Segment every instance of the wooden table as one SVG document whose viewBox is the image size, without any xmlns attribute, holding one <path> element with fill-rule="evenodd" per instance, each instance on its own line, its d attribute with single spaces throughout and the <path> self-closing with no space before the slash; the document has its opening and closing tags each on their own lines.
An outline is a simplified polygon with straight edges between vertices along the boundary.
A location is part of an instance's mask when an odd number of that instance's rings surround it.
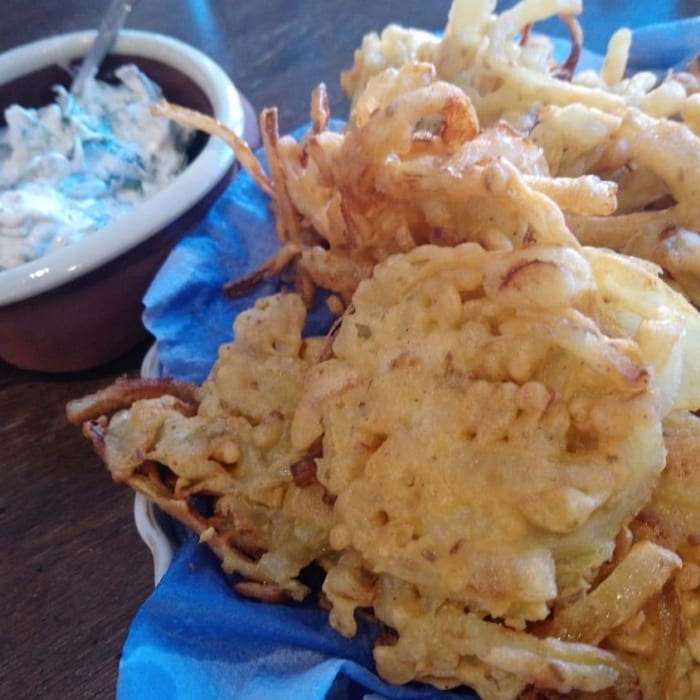
<svg viewBox="0 0 700 700">
<path fill-rule="evenodd" d="M 120 652 L 132 617 L 153 586 L 151 556 L 133 528 L 133 494 L 115 485 L 76 429 L 68 425 L 63 414 L 66 401 L 106 385 L 122 373 L 137 374 L 147 343 L 110 365 L 86 373 L 63 376 L 47 376 L 20 371 L 0 361 L 0 675 L 0 698 L 101 698 L 113 696 Z M 343 117 L 347 106 L 338 86 L 339 71 L 351 65 L 353 52 L 365 32 L 385 26 L 390 21 L 437 30 L 443 26 L 451 0 L 385 2 L 375 0 L 142 0 L 130 17 L 129 27 L 158 31 L 186 41 L 212 56 L 231 76 L 256 109 L 278 104 L 282 131 L 307 121 L 310 90 L 321 80 L 328 85 L 334 115 Z M 0 50 L 51 34 L 97 26 L 105 1 L 83 0 L 4 0 L 0 25 Z M 697 13 L 697 0 L 659 3 L 655 1 L 586 2 L 584 25 L 588 48 L 604 50 L 611 27 L 626 23 L 633 26 Z"/>
</svg>

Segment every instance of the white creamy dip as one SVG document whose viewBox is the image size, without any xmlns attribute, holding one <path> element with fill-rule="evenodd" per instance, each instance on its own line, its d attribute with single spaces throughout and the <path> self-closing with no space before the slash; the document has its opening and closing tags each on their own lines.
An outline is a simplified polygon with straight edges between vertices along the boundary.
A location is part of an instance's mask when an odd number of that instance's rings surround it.
<svg viewBox="0 0 700 700">
<path fill-rule="evenodd" d="M 97 80 L 88 81 L 81 96 L 77 99 L 61 86 L 55 86 L 56 102 L 38 109 L 25 109 L 15 104 L 5 111 L 6 127 L 0 129 L 0 270 L 18 265 L 75 242 L 105 226 L 163 187 L 186 165 L 186 147 L 190 134 L 166 119 L 151 117 L 148 107 L 161 96 L 161 89 L 132 64 L 117 69 L 116 75 L 120 82 L 112 84 Z"/>
</svg>

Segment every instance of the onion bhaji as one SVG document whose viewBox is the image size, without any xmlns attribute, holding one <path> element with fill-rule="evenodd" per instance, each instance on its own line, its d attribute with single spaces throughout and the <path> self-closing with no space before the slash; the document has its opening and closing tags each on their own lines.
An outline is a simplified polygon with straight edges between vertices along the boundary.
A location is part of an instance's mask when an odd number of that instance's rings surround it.
<svg viewBox="0 0 700 700">
<path fill-rule="evenodd" d="M 487 251 L 474 242 L 450 248 L 427 245 L 387 258 L 358 289 L 332 338 L 301 338 L 306 308 L 298 294 L 284 293 L 263 299 L 235 320 L 235 341 L 223 347 L 210 376 L 196 392 L 196 412 L 182 409 L 173 394 L 139 400 L 105 419 L 100 395 L 94 397 L 97 419 L 84 425 L 117 481 L 124 481 L 194 529 L 221 558 L 224 571 L 244 576 L 239 592 L 268 600 L 303 597 L 308 591 L 297 577 L 311 561 L 326 569 L 323 591 L 331 606 L 329 621 L 341 634 L 354 635 L 356 609 L 369 610 L 392 634 L 377 641 L 375 656 L 379 673 L 396 684 L 418 679 L 443 687 L 468 684 L 485 698 L 514 698 L 534 686 L 558 692 L 611 690 L 625 698 L 660 681 L 644 669 L 664 605 L 679 607 L 696 595 L 696 581 L 682 561 L 696 555 L 697 490 L 692 489 L 699 425 L 688 409 L 698 409 L 697 367 L 686 343 L 700 328 L 697 310 L 658 278 L 658 270 L 641 261 L 597 249 L 537 245 L 510 251 Z M 688 619 L 669 662 L 667 686 L 681 685 L 692 670 L 692 622 Z M 209 497 L 211 514 L 197 512 L 192 499 L 199 494 Z M 663 470 L 668 461 L 684 477 L 680 481 Z M 81 399 L 80 419 L 89 413 L 90 399 Z M 648 290 L 654 303 L 640 301 Z"/>
<path fill-rule="evenodd" d="M 660 80 L 651 70 L 628 74 L 627 65 L 632 33 L 623 27 L 612 35 L 601 71 L 583 70 L 562 79 L 562 65 L 556 61 L 550 40 L 529 30 L 534 24 L 556 14 L 565 19 L 573 40 L 568 62 L 576 64 L 583 39 L 576 18 L 583 10 L 582 0 L 525 1 L 494 15 L 495 0 L 454 0 L 442 36 L 393 24 L 378 33 L 368 33 L 355 53 L 354 65 L 340 76 L 342 85 L 355 109 L 380 74 L 419 61 L 434 65 L 436 80 L 460 87 L 470 99 L 482 127 L 507 123 L 542 146 L 549 174 L 557 180 L 572 177 L 595 176 L 617 185 L 618 206 L 611 213 L 576 212 L 564 209 L 570 230 L 584 243 L 609 247 L 656 262 L 693 302 L 700 305 L 700 213 L 697 186 L 700 163 L 700 84 L 696 63 L 685 70 L 671 70 Z"/>
<path fill-rule="evenodd" d="M 170 380 L 126 380 L 68 405 L 68 416 L 95 446 L 116 481 L 126 483 L 193 530 L 216 553 L 239 594 L 272 602 L 309 596 L 300 574 L 313 563 L 324 572 L 322 594 L 332 627 L 345 636 L 355 635 L 358 610 L 373 616 L 378 628 L 374 656 L 379 674 L 395 684 L 418 680 L 443 688 L 467 685 L 487 700 L 523 698 L 692 698 L 700 696 L 700 368 L 695 351 L 700 345 L 700 199 L 700 84 L 694 72 L 626 75 L 630 32 L 615 33 L 600 71 L 575 71 L 581 51 L 580 0 L 525 0 L 496 16 L 494 0 L 455 0 L 442 36 L 393 25 L 366 37 L 340 82 L 353 103 L 346 127 L 334 132 L 323 84 L 311 96 L 311 127 L 299 140 L 279 134 L 275 108 L 261 112 L 266 168 L 237 136 L 205 116 L 163 102 L 154 111 L 228 140 L 245 170 L 269 196 L 281 249 L 266 265 L 227 286 L 227 294 L 246 292 L 260 280 L 293 266 L 295 290 L 263 298 L 235 319 L 234 334 L 201 387 Z M 302 337 L 307 306 L 316 287 L 331 291 L 338 320 L 325 337 Z M 571 33 L 571 53 L 562 63 L 554 60 L 550 41 L 531 30 L 534 22 L 559 14 Z"/>
</svg>

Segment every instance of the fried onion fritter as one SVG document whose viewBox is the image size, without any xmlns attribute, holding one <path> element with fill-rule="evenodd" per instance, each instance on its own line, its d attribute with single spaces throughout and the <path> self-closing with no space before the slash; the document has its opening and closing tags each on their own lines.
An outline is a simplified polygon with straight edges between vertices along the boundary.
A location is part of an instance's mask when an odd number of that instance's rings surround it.
<svg viewBox="0 0 700 700">
<path fill-rule="evenodd" d="M 660 592 L 678 584 L 687 538 L 658 536 L 642 527 L 658 511 L 674 533 L 695 532 L 694 493 L 684 489 L 688 516 L 673 515 L 664 501 L 679 498 L 672 485 L 663 489 L 667 451 L 679 452 L 683 411 L 700 404 L 693 382 L 696 364 L 684 344 L 686 327 L 698 326 L 698 312 L 658 278 L 659 269 L 641 261 L 598 249 L 535 245 L 508 251 L 488 251 L 473 242 L 450 248 L 426 245 L 387 259 L 361 284 L 330 338 L 301 338 L 306 308 L 298 294 L 284 293 L 263 299 L 235 320 L 235 341 L 223 347 L 210 376 L 196 392 L 196 413 L 182 410 L 175 396 L 148 398 L 88 424 L 114 477 L 142 492 L 196 531 L 221 559 L 224 572 L 242 575 L 236 591 L 270 601 L 309 593 L 297 576 L 313 561 L 326 570 L 323 592 L 330 605 L 329 623 L 345 636 L 356 633 L 355 612 L 367 609 L 391 634 L 378 638 L 374 656 L 381 676 L 398 684 L 418 679 L 444 688 L 468 684 L 485 698 L 514 699 L 534 686 L 558 693 L 615 691 L 617 697 L 637 697 L 640 687 L 657 683 L 630 656 L 632 627 L 640 615 L 655 619 L 677 598 Z M 679 642 L 669 664 L 676 675 L 677 657 L 693 647 Z M 649 303 L 636 300 L 640 288 L 651 294 Z M 201 496 L 208 498 L 208 513 L 195 506 Z M 628 591 L 624 608 L 616 604 L 621 590 Z M 81 399 L 81 418 L 91 402 Z"/>
<path fill-rule="evenodd" d="M 193 530 L 220 558 L 225 572 L 237 572 L 253 582 L 273 584 L 289 597 L 302 599 L 309 590 L 296 579 L 301 569 L 327 550 L 327 523 L 331 512 L 322 487 L 300 488 L 291 476 L 294 464 L 307 457 L 306 451 L 295 451 L 290 444 L 290 425 L 308 368 L 322 347 L 321 339 L 302 339 L 301 333 L 307 310 L 297 295 L 282 295 L 260 300 L 255 307 L 240 314 L 234 324 L 235 342 L 221 347 L 219 360 L 202 386 L 196 392 L 196 404 L 183 409 L 180 401 L 162 386 L 163 395 L 135 401 L 131 407 L 106 415 L 102 392 L 68 404 L 68 414 L 77 424 L 87 421 L 82 428 L 108 466 L 115 481 L 126 483 Z M 111 392 L 133 394 L 129 382 L 121 381 Z M 204 512 L 195 497 L 206 501 Z M 304 524 L 298 523 L 303 512 Z"/>
<path fill-rule="evenodd" d="M 536 243 L 578 246 L 564 215 L 605 216 L 616 208 L 616 185 L 594 175 L 552 178 L 541 147 L 503 121 L 482 128 L 470 98 L 459 87 L 438 79 L 434 64 L 414 61 L 372 76 L 354 106 L 347 126 L 341 133 L 328 130 L 329 113 L 298 139 L 278 133 L 276 109 L 263 110 L 261 120 L 270 179 L 246 164 L 252 156 L 232 137 L 230 143 L 262 190 L 268 192 L 272 181 L 272 207 L 281 250 L 258 270 L 226 286 L 229 295 L 247 291 L 253 281 L 270 276 L 294 262 L 298 292 L 305 283 L 337 293 L 347 306 L 358 283 L 370 275 L 374 265 L 390 256 L 429 243 L 450 247 L 470 240 L 490 249 L 508 249 Z M 172 105 L 161 104 L 157 111 L 184 125 L 220 133 L 220 125 Z M 312 96 L 312 105 L 326 105 L 325 85 L 319 85 Z"/>
<path fill-rule="evenodd" d="M 386 73 L 403 69 L 416 61 L 434 66 L 436 80 L 462 89 L 471 102 L 478 121 L 485 130 L 504 122 L 543 148 L 547 187 L 570 178 L 595 177 L 615 187 L 616 205 L 606 212 L 575 212 L 562 205 L 570 229 L 583 244 L 607 247 L 656 262 L 695 305 L 700 304 L 700 217 L 697 181 L 700 153 L 700 100 L 697 67 L 670 71 L 660 78 L 650 71 L 630 72 L 627 67 L 631 43 L 630 31 L 623 27 L 612 35 L 601 70 L 581 70 L 563 79 L 550 39 L 529 31 L 533 24 L 558 14 L 572 30 L 572 55 L 577 54 L 577 16 L 583 12 L 582 0 L 554 0 L 550 2 L 521 2 L 496 15 L 494 0 L 454 0 L 442 36 L 393 24 L 365 36 L 355 53 L 353 67 L 341 74 L 341 86 L 352 102 L 351 120 L 364 103 L 379 107 L 374 84 L 386 82 Z"/>
<path fill-rule="evenodd" d="M 317 478 L 336 499 L 329 545 L 345 553 L 327 577 L 324 592 L 333 605 L 330 622 L 346 635 L 355 632 L 355 601 L 346 593 L 344 565 L 375 574 L 374 605 L 380 619 L 398 632 L 398 644 L 377 649 L 379 672 L 392 679 L 434 676 L 474 685 L 486 697 L 497 697 L 493 685 L 504 686 L 501 674 L 488 683 L 485 667 L 498 667 L 486 645 L 481 652 L 444 653 L 443 617 L 452 637 L 468 620 L 498 620 L 513 640 L 531 623 L 549 617 L 553 600 L 564 607 L 586 595 L 603 564 L 612 557 L 618 532 L 646 503 L 665 461 L 662 422 L 653 388 L 655 375 L 636 341 L 596 322 L 596 280 L 584 256 L 569 249 L 532 246 L 525 251 L 489 252 L 472 243 L 449 249 L 424 246 L 377 266 L 371 279 L 360 284 L 333 344 L 333 358 L 312 366 L 293 422 L 292 442 L 300 450 L 322 438 L 323 454 L 317 461 Z M 671 553 L 661 584 L 678 568 L 676 555 Z M 535 661 L 523 674 L 535 683 Z M 573 649 L 562 644 L 562 661 Z M 433 665 L 439 657 L 442 670 L 436 675 Z M 507 678 L 511 660 L 500 669 Z M 565 688 L 550 679 L 548 687 Z"/>
</svg>

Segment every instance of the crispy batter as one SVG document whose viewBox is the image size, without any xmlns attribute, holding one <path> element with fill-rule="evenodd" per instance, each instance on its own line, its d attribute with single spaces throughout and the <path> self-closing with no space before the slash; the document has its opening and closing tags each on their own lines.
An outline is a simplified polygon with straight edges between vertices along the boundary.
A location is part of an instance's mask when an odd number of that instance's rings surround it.
<svg viewBox="0 0 700 700">
<path fill-rule="evenodd" d="M 94 394 L 78 399 L 71 400 L 67 405 L 66 410 L 68 419 L 73 425 L 80 426 L 87 421 L 122 408 L 128 408 L 138 399 L 154 398 L 167 394 L 181 399 L 185 404 L 194 405 L 195 401 L 195 386 L 189 383 L 175 380 L 170 378 L 120 378 L 113 384 Z"/>
<path fill-rule="evenodd" d="M 379 34 L 368 34 L 355 54 L 353 67 L 341 75 L 341 84 L 357 109 L 366 91 L 383 71 L 397 69 L 419 59 L 436 66 L 436 79 L 460 86 L 472 102 L 480 123 L 488 127 L 504 119 L 542 146 L 552 180 L 547 181 L 548 191 L 563 177 L 595 176 L 617 186 L 618 206 L 600 214 L 574 211 L 564 206 L 569 227 L 584 244 L 611 247 L 658 263 L 693 302 L 700 305 L 700 213 L 697 207 L 697 178 L 700 149 L 700 99 L 697 92 L 697 76 L 691 72 L 670 72 L 659 82 L 652 73 L 625 74 L 632 35 L 623 27 L 612 36 L 601 72 L 585 71 L 565 82 L 552 57 L 552 48 L 545 37 L 534 37 L 528 27 L 551 14 L 560 14 L 572 34 L 572 52 L 564 67 L 575 65 L 580 38 L 575 17 L 582 9 L 581 1 L 559 0 L 555 3 L 522 2 L 499 15 L 491 15 L 492 4 L 486 0 L 454 0 L 442 38 L 416 30 L 390 25 Z"/>
<path fill-rule="evenodd" d="M 700 419 L 691 413 L 673 412 L 664 422 L 664 433 L 668 454 L 667 465 L 649 503 L 630 525 L 635 539 L 652 541 L 658 545 L 675 551 L 682 561 L 683 568 L 641 611 L 609 636 L 604 645 L 614 652 L 626 658 L 633 664 L 642 682 L 645 697 L 693 698 L 699 693 L 697 639 L 700 634 L 700 617 L 697 610 L 700 597 L 700 509 L 697 504 L 700 491 Z M 645 575 L 638 578 L 643 582 L 647 581 Z"/>
<path fill-rule="evenodd" d="M 417 678 L 446 685 L 462 682 L 474 686 L 485 697 L 513 697 L 531 682 L 563 691 L 621 684 L 635 689 L 634 672 L 619 659 L 595 658 L 596 668 L 573 680 L 565 664 L 573 663 L 574 648 L 547 640 L 551 662 L 559 658 L 558 678 L 539 676 L 538 653 L 518 631 L 550 615 L 552 600 L 578 618 L 596 646 L 609 630 L 592 628 L 596 618 L 616 628 L 644 607 L 678 567 L 678 556 L 661 545 L 637 544 L 618 573 L 596 588 L 585 617 L 572 604 L 593 587 L 597 572 L 612 555 L 620 529 L 646 503 L 665 458 L 650 368 L 651 352 L 620 333 L 620 321 L 634 308 L 634 289 L 624 310 L 620 301 L 601 318 L 596 301 L 608 286 L 599 261 L 590 269 L 585 257 L 571 249 L 531 246 L 521 251 L 487 253 L 472 243 L 452 249 L 425 247 L 386 260 L 358 289 L 333 344 L 334 357 L 312 367 L 292 426 L 292 443 L 299 448 L 323 436 L 323 457 L 317 461 L 317 478 L 336 499 L 330 545 L 342 552 L 357 552 L 355 559 L 340 558 L 323 587 L 333 605 L 332 624 L 347 635 L 354 632 L 354 600 L 348 595 L 343 566 L 381 574 L 360 599 L 372 598 L 376 616 L 399 633 L 398 643 L 375 651 L 380 672 L 395 682 Z M 504 634 L 502 658 L 478 646 L 484 641 L 458 636 L 464 608 L 484 622 L 479 634 L 491 634 L 487 620 L 504 620 L 492 634 Z M 640 571 L 639 558 L 659 574 L 646 579 L 626 610 L 617 610 L 617 591 Z M 619 270 L 629 262 L 644 281 L 649 272 L 643 265 L 613 256 L 607 263 Z M 657 373 L 681 371 L 669 354 Z M 448 642 L 440 631 L 443 621 L 455 650 L 439 651 Z M 698 315 L 691 307 L 683 307 L 690 318 Z"/>
<path fill-rule="evenodd" d="M 354 67 L 341 75 L 342 86 L 353 102 L 348 124 L 341 134 L 328 131 L 330 116 L 325 85 L 318 85 L 311 98 L 312 127 L 298 142 L 278 134 L 276 109 L 265 109 L 260 117 L 269 178 L 248 147 L 212 120 L 161 102 L 158 113 L 226 138 L 249 173 L 272 198 L 277 234 L 285 251 L 251 275 L 226 287 L 230 295 L 249 289 L 249 285 L 294 261 L 305 300 L 311 297 L 310 283 L 337 292 L 347 305 L 358 282 L 369 276 L 373 265 L 390 255 L 426 243 L 453 245 L 474 239 L 489 248 L 567 241 L 575 235 L 583 244 L 609 247 L 656 262 L 694 303 L 700 303 L 700 213 L 696 186 L 700 148 L 700 100 L 694 73 L 669 73 L 660 83 L 650 72 L 625 76 L 631 33 L 623 28 L 612 37 L 600 74 L 589 71 L 570 76 L 580 54 L 579 1 L 523 2 L 496 16 L 489 1 L 454 0 L 442 39 L 422 31 L 390 25 L 380 34 L 368 34 L 355 55 Z M 554 11 L 570 28 L 573 50 L 563 65 L 556 66 L 548 39 L 531 35 L 529 27 Z M 550 199 L 557 215 L 544 216 Z"/>
<path fill-rule="evenodd" d="M 186 525 L 220 557 L 225 572 L 237 572 L 265 587 L 247 586 L 245 591 L 264 591 L 266 600 L 278 588 L 296 600 L 306 594 L 306 587 L 295 579 L 302 568 L 325 551 L 326 534 L 316 523 L 309 523 L 302 533 L 294 526 L 297 510 L 313 511 L 321 521 L 330 508 L 323 502 L 323 489 L 296 487 L 291 468 L 307 454 L 293 451 L 289 443 L 289 426 L 307 367 L 320 349 L 321 343 L 301 340 L 301 330 L 305 316 L 304 304 L 294 295 L 284 295 L 260 301 L 255 308 L 241 314 L 234 323 L 236 343 L 220 348 L 220 358 L 204 385 L 197 392 L 198 402 L 185 409 L 176 394 L 182 386 L 174 381 L 122 383 L 69 405 L 72 420 L 88 420 L 84 429 L 116 479 L 144 494 L 166 512 Z M 197 509 L 195 496 L 206 498 L 210 515 Z M 133 404 L 129 410 L 120 410 L 127 399 Z M 134 392 L 145 387 L 148 399 Z"/>
</svg>

